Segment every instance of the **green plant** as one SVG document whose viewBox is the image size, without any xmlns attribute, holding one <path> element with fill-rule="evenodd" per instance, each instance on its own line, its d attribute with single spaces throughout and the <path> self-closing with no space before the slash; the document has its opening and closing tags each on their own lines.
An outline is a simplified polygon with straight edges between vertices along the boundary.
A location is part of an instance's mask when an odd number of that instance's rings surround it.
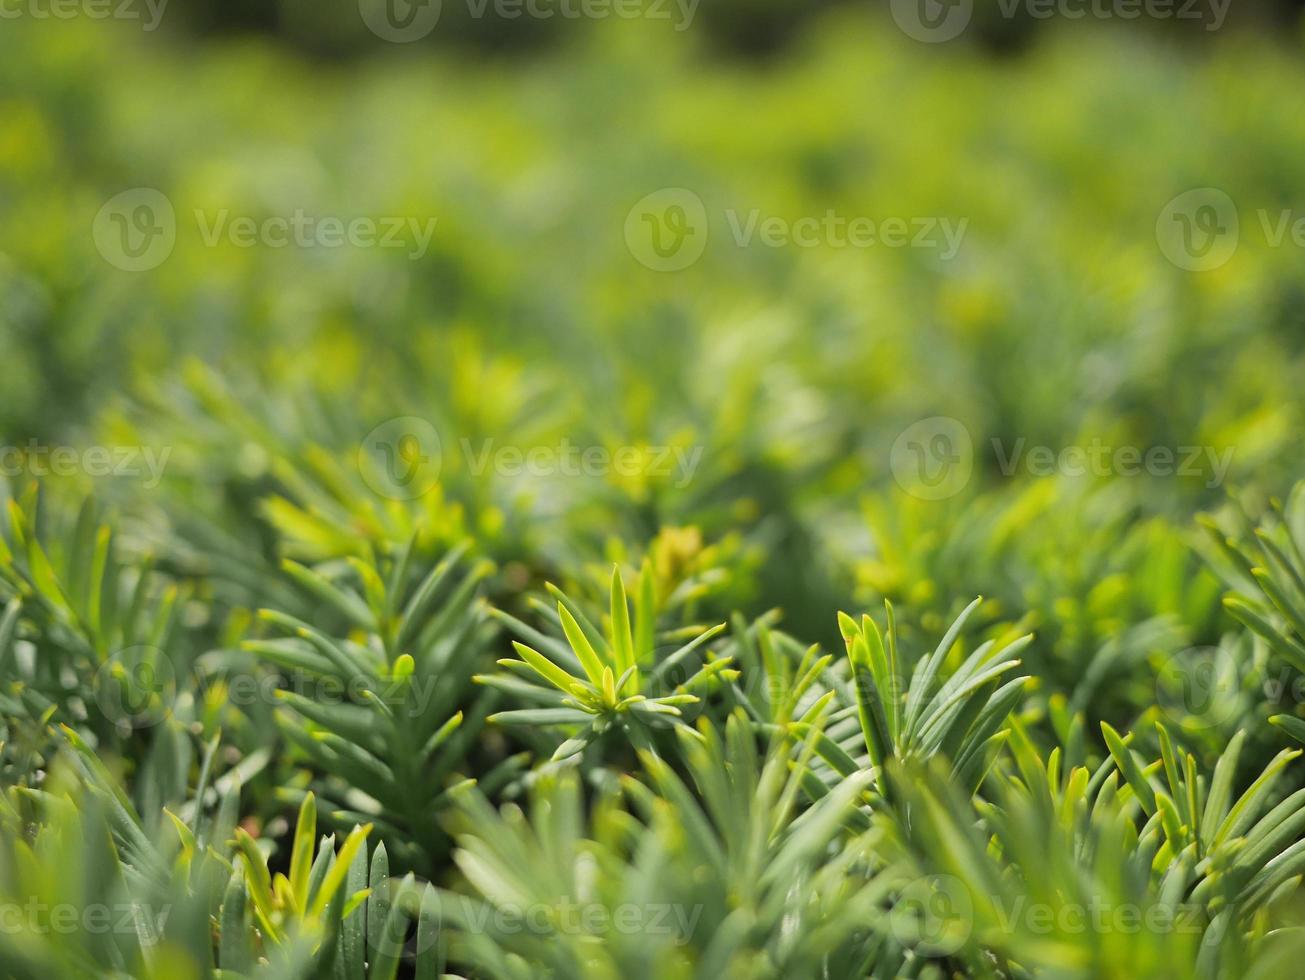
<svg viewBox="0 0 1305 980">
<path fill-rule="evenodd" d="M 7 527 L 0 543 L 0 705 L 7 734 L 0 757 L 9 782 L 30 782 L 35 772 L 48 763 L 53 746 L 46 736 L 49 722 L 73 725 L 105 750 L 142 752 L 131 736 L 135 729 L 147 729 L 165 718 L 187 715 L 187 680 L 194 649 L 176 622 L 178 606 L 187 602 L 187 589 L 154 571 L 152 558 L 126 558 L 110 524 L 103 523 L 95 500 L 85 497 L 72 520 L 66 510 L 49 508 L 38 514 L 38 486 L 33 482 L 18 499 L 7 498 Z"/>
<path fill-rule="evenodd" d="M 976 599 L 960 614 L 932 652 L 919 657 L 910 672 L 899 651 L 892 605 L 887 605 L 888 626 L 886 636 L 867 614 L 858 622 L 844 613 L 838 618 L 847 648 L 850 675 L 833 685 L 845 705 L 832 713 L 828 734 L 816 740 L 817 752 L 830 769 L 808 787 L 822 795 L 828 782 L 847 778 L 866 768 L 873 772 L 880 795 L 891 793 L 885 770 L 889 761 L 919 761 L 937 757 L 952 760 L 952 773 L 959 786 L 976 793 L 1007 736 L 1006 718 L 1020 701 L 1027 677 L 1005 680 L 1003 676 L 1021 665 L 1016 655 L 1032 641 L 1031 635 L 1003 642 L 987 641 L 961 659 L 949 676 L 941 672 L 967 620 L 982 600 Z M 800 735 L 807 732 L 811 723 L 806 716 L 791 726 Z M 823 709 L 832 692 L 808 712 L 808 716 Z"/>
<path fill-rule="evenodd" d="M 487 561 L 464 562 L 465 542 L 424 573 L 414 562 L 415 539 L 393 556 L 367 562 L 357 558 L 312 569 L 287 559 L 283 566 L 288 577 L 317 600 L 341 624 L 346 636 L 332 636 L 296 617 L 271 609 L 260 610 L 259 618 L 276 637 L 245 640 L 242 648 L 295 681 L 274 691 L 284 709 L 276 715 L 281 732 L 306 758 L 330 807 L 325 813 L 335 824 L 373 823 L 401 859 L 429 873 L 448 844 L 436 820 L 468 765 L 479 730 L 497 697 L 493 691 L 473 689 L 471 681 L 490 631 L 476 590 L 492 567 Z M 526 763 L 524 756 L 508 756 L 480 775 L 486 789 L 502 785 Z"/>
<path fill-rule="evenodd" d="M 652 4 L 602 23 L 553 22 L 566 45 L 525 60 L 504 48 L 487 62 L 413 44 L 405 57 L 305 60 L 239 32 L 214 43 L 98 17 L 5 16 L 0 36 L 0 499 L 0 979 L 395 980 L 446 978 L 724 980 L 1174 977 L 1271 980 L 1296 975 L 1305 948 L 1305 496 L 1300 379 L 1305 362 L 1298 221 L 1284 208 L 1305 184 L 1305 123 L 1289 94 L 1305 82 L 1290 30 L 1155 43 L 1148 31 L 1082 24 L 995 60 L 970 41 L 928 46 L 861 8 L 820 16 L 783 59 L 726 60 L 688 31 L 660 30 Z M 368 221 L 408 239 L 406 248 L 363 244 Z M 306 0 L 277 0 L 287 30 L 307 15 Z M 120 929 L 87 917 L 107 905 L 127 912 Z M 872 94 L 853 114 L 831 93 Z"/>
<path fill-rule="evenodd" d="M 695 669 L 692 658 L 696 651 L 724 629 L 724 624 L 705 630 L 691 629 L 689 641 L 669 653 L 657 654 L 656 607 L 652 566 L 646 562 L 640 576 L 633 617 L 619 568 L 612 572 L 609 613 L 602 630 L 595 626 L 578 606 L 556 589 L 552 590 L 557 603 L 555 623 L 565 638 L 565 644 L 505 615 L 504 620 L 522 635 L 547 651 L 547 655 L 524 643 L 513 641 L 520 660 L 499 660 L 512 675 L 484 676 L 480 681 L 546 707 L 509 710 L 489 719 L 499 724 L 559 727 L 573 733 L 552 752 L 554 762 L 582 752 L 588 745 L 611 730 L 618 730 L 637 748 L 652 749 L 653 729 L 683 727 L 680 706 L 699 703 L 696 691 L 739 676 L 730 666 L 732 658 L 707 656 L 706 663 Z M 687 668 L 688 677 L 676 682 L 676 668 Z M 681 634 L 671 634 L 676 641 L 685 637 Z"/>
</svg>

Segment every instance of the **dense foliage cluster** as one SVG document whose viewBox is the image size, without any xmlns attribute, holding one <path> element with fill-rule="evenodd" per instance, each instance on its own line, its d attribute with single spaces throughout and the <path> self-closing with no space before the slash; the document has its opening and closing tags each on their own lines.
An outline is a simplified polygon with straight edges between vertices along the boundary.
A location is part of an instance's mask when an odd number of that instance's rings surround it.
<svg viewBox="0 0 1305 980">
<path fill-rule="evenodd" d="M 0 976 L 7 978 L 415 978 L 1286 977 L 1305 951 L 1305 551 L 1300 249 L 1270 240 L 1256 215 L 1286 208 L 1305 179 L 1305 120 L 1284 94 L 1305 84 L 1298 53 L 1231 40 L 1198 53 L 1088 35 L 1002 63 L 963 49 L 938 62 L 904 39 L 840 18 L 772 66 L 710 64 L 673 37 L 623 26 L 511 71 L 399 56 L 338 71 L 247 44 L 183 52 L 95 23 L 11 23 L 0 29 L 0 325 L 8 369 L 0 407 Z M 955 250 L 740 242 L 750 216 L 873 215 L 965 231 Z M 1192 187 L 1218 187 L 1242 209 L 1241 244 L 1218 269 L 1179 268 L 1155 236 L 1165 204 Z M 403 216 L 407 249 L 246 246 L 213 223 L 299 214 Z M 155 268 L 132 273 L 104 260 L 90 231 L 105 201 L 139 186 L 163 193 L 175 212 L 176 246 Z M 622 233 L 632 205 L 668 187 L 703 201 L 710 232 L 700 260 L 672 272 L 648 267 Z M 942 494 L 915 480 L 894 448 L 917 431 L 966 453 L 964 476 Z"/>
</svg>

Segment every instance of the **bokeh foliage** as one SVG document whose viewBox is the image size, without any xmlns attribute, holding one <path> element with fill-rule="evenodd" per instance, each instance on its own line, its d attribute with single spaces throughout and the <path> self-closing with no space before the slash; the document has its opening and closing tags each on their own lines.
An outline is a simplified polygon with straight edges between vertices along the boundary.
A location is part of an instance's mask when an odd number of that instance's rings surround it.
<svg viewBox="0 0 1305 980">
<path fill-rule="evenodd" d="M 1180 47 L 1146 32 L 1052 31 L 1016 58 L 962 42 L 944 55 L 848 11 L 820 20 L 778 59 L 734 61 L 694 35 L 617 22 L 507 63 L 371 45 L 346 66 L 249 38 L 198 42 L 88 19 L 0 21 L 0 346 L 8 360 L 0 410 L 5 515 L 0 526 L 0 977 L 503 977 L 1288 976 L 1304 945 L 1305 785 L 1294 745 L 1305 741 L 1305 536 L 1302 251 L 1266 241 L 1257 214 L 1292 206 L 1305 182 L 1305 121 L 1289 97 L 1305 83 L 1299 43 L 1237 34 Z M 959 249 L 739 246 L 730 229 L 756 208 L 762 215 L 928 217 L 966 222 Z M 434 221 L 428 249 L 304 248 L 203 240 L 215 214 L 263 219 L 296 213 Z M 1171 263 L 1154 232 L 1165 203 L 1193 187 L 1220 187 L 1242 209 L 1243 239 L 1226 265 L 1197 273 Z M 176 248 L 155 269 L 127 273 L 101 256 L 90 229 L 106 200 L 131 187 L 155 187 L 176 211 Z M 647 268 L 623 238 L 630 206 L 660 188 L 689 188 L 708 212 L 701 259 L 673 274 Z M 924 499 L 893 465 L 896 439 L 933 416 L 956 421 L 972 440 L 972 475 L 946 499 Z M 1194 473 L 1007 471 L 1013 446 L 1209 449 Z M 370 435 L 397 418 L 432 427 L 441 443 L 430 485 L 411 495 L 385 492 L 367 459 Z M 633 452 L 634 471 L 537 472 L 495 463 L 497 449 Z M 150 449 L 158 474 L 44 473 L 47 448 Z M 129 928 L 55 925 L 54 909 L 125 911 Z"/>
</svg>

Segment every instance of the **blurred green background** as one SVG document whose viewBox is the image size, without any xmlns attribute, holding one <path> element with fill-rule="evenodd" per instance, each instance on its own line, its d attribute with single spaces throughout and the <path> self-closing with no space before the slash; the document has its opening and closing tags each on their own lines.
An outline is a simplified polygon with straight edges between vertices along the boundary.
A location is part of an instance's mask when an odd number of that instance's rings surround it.
<svg viewBox="0 0 1305 980">
<path fill-rule="evenodd" d="M 1137 732 L 1168 716 L 1208 770 L 1240 728 L 1257 763 L 1279 748 L 1269 714 L 1301 720 L 1273 656 L 1298 656 L 1305 613 L 1285 602 L 1221 605 L 1224 588 L 1258 596 L 1257 562 L 1305 595 L 1305 488 L 1273 510 L 1302 474 L 1305 403 L 1305 35 L 1298 3 L 1149 0 L 1143 16 L 1136 0 L 894 0 L 885 4 L 567 0 L 155 3 L 0 0 L 0 495 L 9 513 L 0 545 L 15 656 L 0 641 L 0 778 L 38 786 L 54 753 L 50 719 L 81 723 L 155 831 L 165 802 L 186 799 L 196 736 L 245 784 L 239 816 L 265 841 L 289 841 L 289 812 L 312 786 L 345 798 L 355 787 L 303 747 L 308 728 L 276 703 L 233 704 L 226 678 L 277 678 L 276 643 L 301 620 L 361 646 L 414 577 L 467 550 L 455 618 L 429 617 L 429 679 L 470 721 L 448 764 L 478 777 L 551 753 L 550 734 L 482 726 L 490 705 L 470 678 L 509 650 L 485 609 L 549 628 L 546 581 L 602 615 L 614 564 L 650 583 L 666 638 L 727 620 L 742 652 L 751 622 L 784 631 L 783 650 L 842 649 L 835 612 L 894 609 L 903 651 L 926 651 L 979 593 L 962 647 L 1031 633 L 1018 725 L 1077 765 L 1101 720 Z M 444 788 L 430 776 L 382 786 L 413 797 L 409 824 L 385 833 L 408 864 L 445 873 L 446 841 L 421 821 Z M 113 713 L 122 648 L 148 667 L 148 691 L 170 714 L 146 739 Z M 1197 719 L 1188 682 L 1204 680 L 1214 710 Z M 197 913 L 199 948 L 210 939 L 207 907 Z"/>
<path fill-rule="evenodd" d="M 1280 492 L 1299 471 L 1305 251 L 1290 235 L 1305 182 L 1302 34 L 1293 4 L 1240 4 L 1219 22 L 1032 15 L 1028 7 L 977 4 L 958 38 L 931 44 L 907 35 L 897 6 L 704 3 L 690 23 L 661 3 L 610 19 L 503 17 L 445 0 L 437 23 L 413 43 L 393 43 L 373 31 L 376 9 L 286 2 L 165 7 L 153 31 L 144 4 L 103 8 L 141 17 L 45 16 L 43 5 L 9 6 L 0 35 L 0 340 L 8 363 L 0 414 L 11 478 L 33 476 L 32 447 L 145 447 L 168 456 L 161 481 L 73 472 L 64 483 L 97 489 L 138 521 L 143 547 L 219 534 L 241 555 L 348 550 L 347 531 L 385 535 L 415 511 L 475 532 L 492 556 L 526 579 L 685 527 L 741 565 L 720 599 L 723 607 L 781 607 L 796 634 L 830 639 L 834 608 L 900 594 L 941 620 L 977 591 L 1038 608 L 1115 608 L 1111 574 L 1133 578 L 1124 532 L 1185 538 L 1192 514 L 1237 491 Z M 358 452 L 368 433 L 395 417 L 422 419 L 440 436 L 440 492 L 414 501 L 359 500 L 332 480 L 359 482 Z M 475 463 L 485 449 L 568 446 L 695 453 L 693 473 L 658 467 L 578 476 Z M 899 452 L 915 426 L 940 417 L 963 427 L 968 475 L 939 499 L 918 491 Z M 1169 451 L 1179 459 L 1151 471 L 1003 468 L 1012 452 L 1095 445 Z M 295 214 L 317 221 L 370 221 L 404 247 L 284 241 Z M 649 233 L 674 233 L 685 201 L 701 254 L 673 270 L 660 267 Z M 851 245 L 828 231 L 827 217 L 909 227 L 909 242 Z M 1233 234 L 1233 250 L 1174 256 L 1184 234 Z M 132 257 L 116 245 L 167 223 L 164 249 Z M 813 240 L 768 239 L 757 229 L 771 218 L 790 233 L 805 219 Z M 1102 528 L 1116 529 L 1095 551 L 1076 543 Z M 1204 454 L 1184 472 L 1188 446 Z"/>
</svg>

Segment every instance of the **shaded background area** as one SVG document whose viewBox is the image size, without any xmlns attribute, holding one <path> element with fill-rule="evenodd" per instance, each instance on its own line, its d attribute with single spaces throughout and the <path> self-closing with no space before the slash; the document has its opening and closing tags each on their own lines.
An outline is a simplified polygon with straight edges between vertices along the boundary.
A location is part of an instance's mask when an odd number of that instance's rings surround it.
<svg viewBox="0 0 1305 980">
<path fill-rule="evenodd" d="M 341 58 L 364 56 L 375 40 L 362 28 L 353 2 L 326 7 L 311 0 L 203 0 L 178 11 L 184 31 L 198 40 L 215 32 L 238 36 L 270 36 L 300 51 L 322 57 Z M 831 12 L 874 10 L 881 17 L 888 18 L 888 2 L 867 3 L 863 0 L 812 0 L 803 4 L 780 0 L 704 0 L 697 15 L 700 29 L 714 49 L 726 54 L 765 57 L 778 55 L 794 45 L 811 25 Z M 564 43 L 568 26 L 559 18 L 541 21 L 522 16 L 508 19 L 471 16 L 466 4 L 444 0 L 439 27 L 423 43 L 427 48 L 466 48 L 479 51 L 529 51 Z M 1052 18 L 1044 18 L 1036 12 L 1042 5 L 1019 4 L 1013 17 L 1005 15 L 999 0 L 975 0 L 973 39 L 993 52 L 1010 53 L 1025 50 Z M 1227 22 L 1230 28 L 1273 32 L 1297 28 L 1303 0 L 1237 0 L 1229 6 Z M 1171 20 L 1137 24 L 1141 29 L 1190 36 L 1205 32 L 1200 23 L 1176 17 Z M 1178 10 L 1187 0 L 1174 0 Z"/>
</svg>

